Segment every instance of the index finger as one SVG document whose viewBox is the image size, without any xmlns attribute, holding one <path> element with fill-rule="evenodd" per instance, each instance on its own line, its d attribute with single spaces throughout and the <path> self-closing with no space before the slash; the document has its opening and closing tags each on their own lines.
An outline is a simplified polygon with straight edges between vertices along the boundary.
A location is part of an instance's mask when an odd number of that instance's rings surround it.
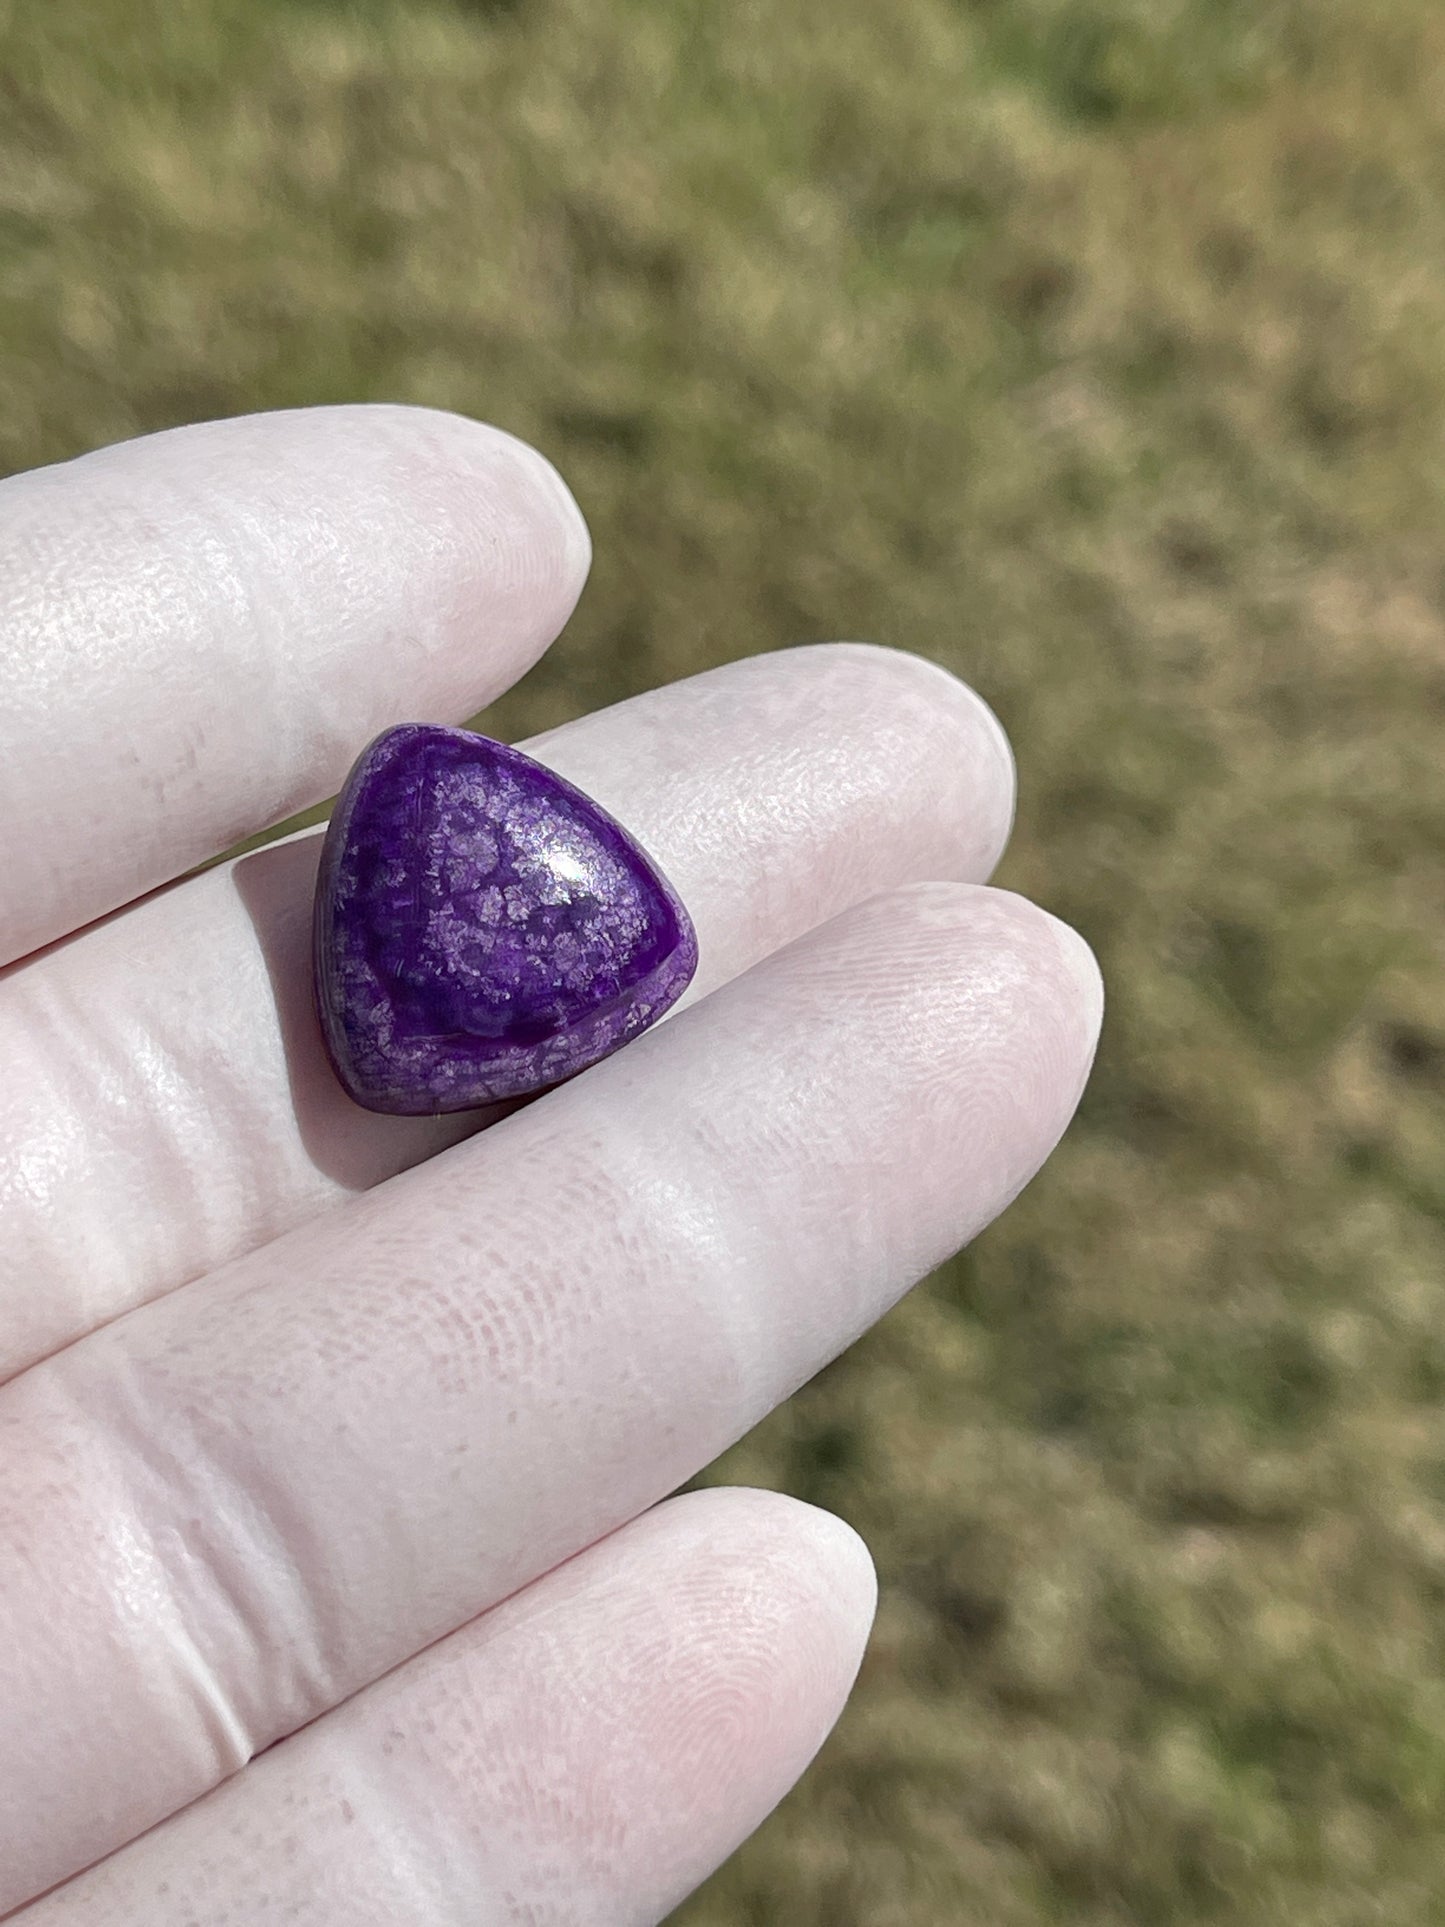
<svg viewBox="0 0 1445 1927">
<path fill-rule="evenodd" d="M 587 530 L 572 496 L 545 457 L 501 430 L 442 411 L 390 404 L 287 410 L 172 429 L 0 482 L 0 624 L 6 667 L 0 694 L 0 812 L 10 844 L 0 889 L 0 964 L 68 932 L 336 790 L 359 743 L 391 720 L 461 721 L 498 696 L 544 652 L 572 611 L 591 561 Z"/>
</svg>

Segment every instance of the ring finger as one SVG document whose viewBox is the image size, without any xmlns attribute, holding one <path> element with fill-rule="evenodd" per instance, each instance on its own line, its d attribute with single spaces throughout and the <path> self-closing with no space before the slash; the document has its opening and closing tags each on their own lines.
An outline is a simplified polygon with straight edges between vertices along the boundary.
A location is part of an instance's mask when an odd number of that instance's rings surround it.
<svg viewBox="0 0 1445 1927">
<path fill-rule="evenodd" d="M 591 1927 L 634 1927 L 661 1919 L 757 1825 L 803 1770 L 836 1717 L 855 1673 L 874 1602 L 868 1553 L 842 1521 L 775 1493 L 721 1488 L 671 1499 L 559 1567 L 261 1757 L 221 1787 L 18 1915 L 14 1927 L 193 1927 L 196 1920 L 245 1922 L 245 1927 L 376 1927 L 397 1922 L 585 1921 Z"/>
</svg>

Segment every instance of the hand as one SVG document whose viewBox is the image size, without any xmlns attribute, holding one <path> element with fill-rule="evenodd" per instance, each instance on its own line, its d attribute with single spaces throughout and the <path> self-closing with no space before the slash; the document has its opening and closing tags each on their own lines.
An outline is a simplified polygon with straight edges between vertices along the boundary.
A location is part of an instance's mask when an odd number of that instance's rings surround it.
<svg viewBox="0 0 1445 1927">
<path fill-rule="evenodd" d="M 351 1106 L 325 1064 L 310 1007 L 308 939 L 316 831 L 154 890 L 211 853 L 333 790 L 366 738 L 396 719 L 459 721 L 496 697 L 556 636 L 582 588 L 590 547 L 577 507 L 547 463 L 510 437 L 449 414 L 381 406 L 307 410 L 182 428 L 0 484 L 0 798 L 7 835 L 0 921 L 0 1031 L 0 1904 L 30 1927 L 658 1921 L 747 1835 L 800 1774 L 842 1707 L 874 1603 L 870 1561 L 847 1525 L 782 1495 L 725 1488 L 667 1498 L 1010 1201 L 1064 1130 L 1086 1076 L 1101 1010 L 1096 969 L 1081 939 L 1024 900 L 983 887 L 1012 819 L 1012 759 L 990 712 L 947 673 L 907 655 L 847 644 L 753 657 L 583 718 L 526 746 L 612 809 L 653 850 L 695 915 L 702 968 L 678 1011 L 620 1053 L 502 1120 L 381 1118 Z"/>
</svg>

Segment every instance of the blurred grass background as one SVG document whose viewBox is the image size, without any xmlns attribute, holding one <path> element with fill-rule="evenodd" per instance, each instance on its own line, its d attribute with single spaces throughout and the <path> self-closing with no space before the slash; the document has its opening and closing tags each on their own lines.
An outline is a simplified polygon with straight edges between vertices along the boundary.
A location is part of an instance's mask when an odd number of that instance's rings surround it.
<svg viewBox="0 0 1445 1927">
<path fill-rule="evenodd" d="M 677 1918 L 693 1927 L 1034 1927 L 1053 1922 L 1423 1923 L 1445 1921 L 1445 1025 L 1440 998 L 1445 902 L 1445 10 L 1434 0 L 733 0 L 0 0 L 0 470 L 14 470 L 183 420 L 333 399 L 412 399 L 487 417 L 538 443 L 569 477 L 596 535 L 596 572 L 568 636 L 488 724 L 510 736 L 742 653 L 843 635 L 919 649 L 976 682 L 1010 727 L 1023 773 L 1017 839 L 1000 877 L 1077 923 L 1100 952 L 1113 999 L 1095 1081 L 1064 1149 L 1009 1215 L 707 1476 L 777 1485 L 841 1511 L 875 1548 L 884 1596 L 856 1699 L 804 1786 Z"/>
</svg>

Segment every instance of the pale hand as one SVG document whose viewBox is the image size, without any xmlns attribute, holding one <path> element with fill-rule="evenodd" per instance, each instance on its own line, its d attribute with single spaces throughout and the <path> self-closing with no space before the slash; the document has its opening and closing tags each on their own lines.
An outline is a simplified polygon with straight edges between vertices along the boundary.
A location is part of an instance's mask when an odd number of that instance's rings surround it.
<svg viewBox="0 0 1445 1927">
<path fill-rule="evenodd" d="M 835 1721 L 858 1667 L 874 1604 L 871 1562 L 850 1527 L 784 1495 L 731 1488 L 668 1498 L 1008 1203 L 1056 1143 L 1082 1090 L 1100 1021 L 1098 974 L 1082 940 L 1025 900 L 983 887 L 1012 821 L 1012 758 L 990 711 L 951 676 L 909 655 L 843 643 L 752 657 L 583 718 L 525 745 L 619 816 L 657 857 L 697 921 L 702 968 L 678 1012 L 607 1061 L 501 1121 L 383 1119 L 350 1104 L 325 1063 L 310 1006 L 308 938 L 317 831 L 157 889 L 218 850 L 334 790 L 367 737 L 394 720 L 462 721 L 499 695 L 557 636 L 581 590 L 591 551 L 576 504 L 542 458 L 497 430 L 425 409 L 302 410 L 176 430 L 0 484 L 0 819 L 7 833 L 1 912 L 0 1124 L 0 1911 L 34 1927 L 329 1927 L 656 1923 L 738 1845 L 798 1777 Z"/>
</svg>

